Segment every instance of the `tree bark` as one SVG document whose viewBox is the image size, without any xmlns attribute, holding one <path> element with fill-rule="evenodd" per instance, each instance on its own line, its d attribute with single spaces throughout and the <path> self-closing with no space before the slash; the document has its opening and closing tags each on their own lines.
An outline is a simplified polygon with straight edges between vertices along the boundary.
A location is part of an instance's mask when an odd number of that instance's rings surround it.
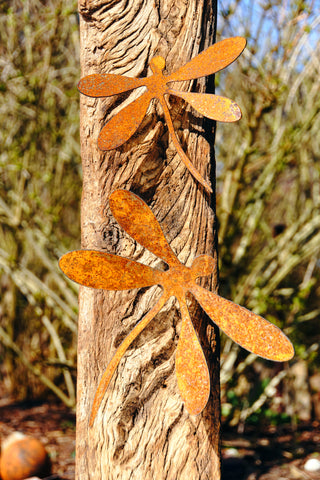
<svg viewBox="0 0 320 480">
<path fill-rule="evenodd" d="M 186 412 L 178 391 L 174 363 L 180 325 L 179 307 L 174 299 L 170 300 L 137 339 L 122 360 L 109 386 L 93 427 L 88 426 L 93 397 L 102 374 L 123 339 L 159 298 L 160 288 L 156 287 L 122 292 L 108 292 L 81 287 L 79 299 L 78 379 L 76 479 L 116 480 L 220 480 L 220 466 L 219 333 L 190 296 L 190 311 L 209 364 L 212 386 L 208 405 L 199 416 L 191 416 Z M 100 250 L 130 258 L 163 270 L 165 264 L 139 245 L 121 229 L 111 214 L 108 201 L 109 195 L 118 188 L 127 189 L 137 194 L 150 206 L 161 225 L 167 239 L 181 262 L 190 266 L 195 256 L 206 253 L 216 257 L 214 194 L 210 197 L 184 167 L 171 142 L 161 108 L 153 101 L 139 130 L 124 146 L 107 153 L 97 150 L 97 136 L 108 118 L 142 93 L 134 91 L 127 95 L 100 99 L 81 96 L 81 116 L 80 127 L 83 173 L 82 218 L 82 247 Z M 166 71 L 172 72 L 212 44 L 215 38 L 216 0 L 128 0 L 79 0 L 82 76 L 94 73 L 112 73 L 135 77 L 150 75 L 149 62 L 154 55 L 162 55 L 166 60 Z M 213 151 L 214 135 L 212 124 L 198 116 L 181 101 L 170 98 L 171 114 L 183 147 L 200 173 L 214 185 Z M 181 90 L 207 91 L 209 81 L 213 92 L 213 79 L 202 79 L 196 82 L 184 82 L 176 85 Z M 212 277 L 200 280 L 202 285 L 214 291 L 217 287 L 217 268 Z"/>
</svg>

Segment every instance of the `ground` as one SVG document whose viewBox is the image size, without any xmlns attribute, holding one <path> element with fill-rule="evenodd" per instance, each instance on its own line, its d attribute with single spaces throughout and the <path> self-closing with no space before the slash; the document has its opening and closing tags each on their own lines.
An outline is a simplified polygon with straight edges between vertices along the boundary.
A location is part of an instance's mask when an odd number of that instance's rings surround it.
<svg viewBox="0 0 320 480">
<path fill-rule="evenodd" d="M 304 466 L 307 460 L 314 457 L 320 460 L 320 422 L 300 424 L 296 426 L 290 425 L 266 428 L 262 433 L 255 428 L 249 428 L 245 435 L 241 435 L 234 431 L 225 431 L 222 436 L 222 443 L 223 471 L 222 480 L 320 480 L 320 471 L 312 473 L 305 470 Z"/>
<path fill-rule="evenodd" d="M 304 470 L 304 465 L 307 459 L 317 454 L 320 460 L 320 422 L 299 425 L 294 428 L 292 426 L 270 427 L 263 432 L 258 432 L 253 427 L 244 434 L 240 434 L 233 430 L 224 429 L 222 440 L 223 473 L 222 480 L 319 480 L 320 472 L 311 473 Z M 12 403 L 7 401 L 0 403 L 0 434 L 2 440 L 12 432 L 18 431 L 35 436 L 43 442 L 51 458 L 53 479 L 74 480 L 75 476 L 75 414 L 61 404 L 53 403 Z"/>
</svg>

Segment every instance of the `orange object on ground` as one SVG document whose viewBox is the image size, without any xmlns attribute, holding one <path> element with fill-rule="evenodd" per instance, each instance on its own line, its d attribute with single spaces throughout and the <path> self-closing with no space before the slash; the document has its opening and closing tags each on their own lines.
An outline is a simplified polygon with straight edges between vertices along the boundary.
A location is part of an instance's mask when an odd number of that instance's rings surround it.
<svg viewBox="0 0 320 480">
<path fill-rule="evenodd" d="M 33 437 L 24 435 L 18 432 L 11 435 L 3 444 L 0 460 L 0 475 L 2 480 L 23 480 L 33 476 L 44 477 L 50 474 L 51 467 L 48 455 L 44 447 L 40 441 Z"/>
</svg>

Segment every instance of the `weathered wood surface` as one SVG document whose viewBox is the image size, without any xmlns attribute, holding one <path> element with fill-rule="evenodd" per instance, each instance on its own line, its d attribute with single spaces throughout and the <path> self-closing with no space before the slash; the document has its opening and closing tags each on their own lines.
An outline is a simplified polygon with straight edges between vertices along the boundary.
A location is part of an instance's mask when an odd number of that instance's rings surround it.
<svg viewBox="0 0 320 480">
<path fill-rule="evenodd" d="M 165 480 L 220 480 L 219 441 L 220 431 L 219 406 L 219 361 L 217 332 L 194 301 L 191 311 L 210 366 L 212 392 L 207 408 L 197 417 L 188 415 L 179 396 L 175 374 L 174 359 L 181 321 L 173 298 L 139 337 L 120 363 L 102 404 L 93 428 L 88 427 L 91 405 L 100 377 L 121 341 L 143 315 L 155 304 L 160 291 L 158 286 L 149 289 L 120 292 L 106 292 L 85 288 L 80 290 L 76 476 L 77 480 Z M 112 217 L 108 203 L 110 193 L 119 188 L 129 189 L 143 198 L 152 209 L 173 249 L 183 263 L 190 264 L 196 255 L 205 253 L 215 256 L 215 242 L 213 201 L 195 181 L 182 163 L 169 139 L 161 108 L 153 104 L 136 135 L 123 147 L 107 153 L 100 152 L 96 145 L 98 135 L 107 118 L 138 95 L 133 91 L 122 104 L 117 96 L 104 99 L 81 97 L 81 141 L 83 172 L 82 222 L 82 247 L 99 249 L 131 258 L 163 269 L 165 265 L 127 236 Z M 131 76 L 146 76 L 150 59 L 157 54 L 165 57 L 168 71 L 173 71 L 213 43 L 215 28 L 215 1 L 179 0 L 158 1 L 144 0 L 117 1 L 79 0 L 82 76 L 94 73 L 113 73 Z M 212 125 L 197 117 L 181 101 L 171 98 L 171 111 L 175 127 L 188 155 L 205 178 L 213 177 L 213 138 Z M 208 78 L 196 82 L 179 83 L 180 89 L 206 91 Z M 212 278 L 201 280 L 207 288 L 216 289 L 217 277 L 216 273 Z"/>
</svg>

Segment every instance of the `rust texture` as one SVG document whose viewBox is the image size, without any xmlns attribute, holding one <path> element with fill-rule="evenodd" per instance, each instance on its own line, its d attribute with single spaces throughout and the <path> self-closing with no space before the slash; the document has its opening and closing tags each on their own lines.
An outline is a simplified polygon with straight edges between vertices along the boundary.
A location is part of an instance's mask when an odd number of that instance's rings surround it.
<svg viewBox="0 0 320 480">
<path fill-rule="evenodd" d="M 101 379 L 94 399 L 90 421 L 92 425 L 110 380 L 122 357 L 133 341 L 155 316 L 171 296 L 175 296 L 179 303 L 182 319 L 182 325 L 176 352 L 176 373 L 179 390 L 188 412 L 195 415 L 199 414 L 205 407 L 210 393 L 209 373 L 205 357 L 190 318 L 186 300 L 186 293 L 190 291 L 208 315 L 227 335 L 244 348 L 266 359 L 277 361 L 289 360 L 294 354 L 293 346 L 281 330 L 260 316 L 199 286 L 195 281 L 199 277 L 210 275 L 214 268 L 214 261 L 211 256 L 203 255 L 195 258 L 191 267 L 187 267 L 178 260 L 167 241 L 156 218 L 148 206 L 137 195 L 125 190 L 116 190 L 110 197 L 110 207 L 115 218 L 125 231 L 144 247 L 166 262 L 170 268 L 165 272 L 119 256 L 92 250 L 80 250 L 67 253 L 59 261 L 60 268 L 70 279 L 84 286 L 109 290 L 120 290 L 150 286 L 158 284 L 163 288 L 163 294 L 156 304 L 132 330 L 119 347 L 104 373 Z"/>
<path fill-rule="evenodd" d="M 229 99 L 218 95 L 187 92 L 183 92 L 170 88 L 169 83 L 191 80 L 216 73 L 231 64 L 241 53 L 245 47 L 247 41 L 241 37 L 233 37 L 219 42 L 211 46 L 173 73 L 168 75 L 164 75 L 165 61 L 161 56 L 155 57 L 150 61 L 150 66 L 153 73 L 150 77 L 142 78 L 133 78 L 112 74 L 95 74 L 87 76 L 81 79 L 78 85 L 78 89 L 82 94 L 92 97 L 107 97 L 126 92 L 141 87 L 146 87 L 146 91 L 139 97 L 121 110 L 108 121 L 101 131 L 98 138 L 98 147 L 102 150 L 112 150 L 122 145 L 135 133 L 142 121 L 153 98 L 157 99 L 161 104 L 171 137 L 182 161 L 193 176 L 207 191 L 212 192 L 211 187 L 194 166 L 184 151 L 175 132 L 166 99 L 166 95 L 174 95 L 183 99 L 201 114 L 213 120 L 224 122 L 233 122 L 241 119 L 241 111 L 237 104 Z"/>
</svg>

